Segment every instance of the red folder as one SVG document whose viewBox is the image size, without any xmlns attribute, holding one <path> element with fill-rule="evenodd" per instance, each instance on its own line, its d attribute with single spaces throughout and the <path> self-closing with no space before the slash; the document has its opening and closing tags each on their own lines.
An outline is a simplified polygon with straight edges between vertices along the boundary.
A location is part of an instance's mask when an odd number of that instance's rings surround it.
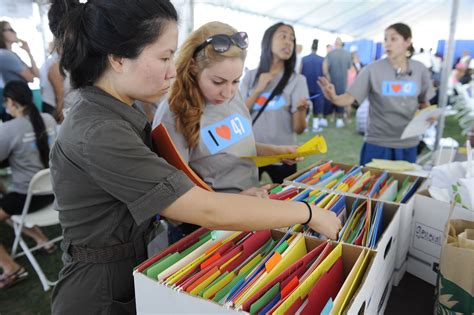
<svg viewBox="0 0 474 315">
<path fill-rule="evenodd" d="M 339 291 L 342 286 L 344 279 L 343 262 L 342 257 L 339 257 L 335 263 L 328 272 L 324 273 L 316 283 L 314 287 L 311 290 L 308 296 L 308 302 L 300 314 L 302 315 L 320 314 L 323 309 L 327 303 L 329 298 L 335 299 Z"/>
<path fill-rule="evenodd" d="M 211 187 L 204 182 L 189 166 L 187 162 L 183 159 L 173 142 L 166 128 L 163 124 L 161 124 L 154 128 L 151 135 L 153 144 L 154 152 L 159 156 L 166 160 L 168 163 L 176 168 L 181 170 L 198 186 L 209 191 L 213 191 Z"/>
<path fill-rule="evenodd" d="M 292 315 L 296 313 L 303 303 L 305 301 L 300 298 L 297 298 L 295 301 L 288 309 L 285 313 L 285 315 Z"/>
</svg>

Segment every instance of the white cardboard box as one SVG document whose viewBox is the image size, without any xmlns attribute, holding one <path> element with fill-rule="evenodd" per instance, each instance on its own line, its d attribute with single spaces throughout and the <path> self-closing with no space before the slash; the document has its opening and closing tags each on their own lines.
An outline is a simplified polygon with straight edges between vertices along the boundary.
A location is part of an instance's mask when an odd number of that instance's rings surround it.
<svg viewBox="0 0 474 315">
<path fill-rule="evenodd" d="M 384 314 L 390 294 L 392 290 L 392 274 L 382 273 L 375 279 L 380 284 L 376 285 L 380 288 L 378 290 L 374 291 L 369 302 L 369 306 L 367 310 L 366 314 Z"/>
<path fill-rule="evenodd" d="M 395 259 L 395 269 L 398 273 L 397 277 L 393 280 L 394 285 L 398 285 L 399 281 L 403 276 L 406 269 L 404 265 L 406 262 L 408 254 L 408 249 L 410 241 L 410 237 L 415 199 L 415 193 L 407 202 L 400 204 L 394 203 L 400 206 L 399 210 L 400 216 L 396 258 Z M 294 179 L 317 165 L 324 163 L 324 161 L 321 161 L 309 166 L 302 170 L 285 179 L 284 184 L 293 184 L 293 185 L 305 188 L 310 186 L 300 183 L 293 182 Z M 400 188 L 404 179 L 407 177 L 417 177 L 415 176 L 393 172 L 389 172 L 389 176 L 394 176 L 398 181 Z M 342 169 L 349 171 L 353 166 L 348 164 L 332 162 L 333 166 L 338 166 Z M 363 171 L 370 171 L 377 175 L 383 172 L 382 170 L 373 168 L 363 167 Z M 422 176 L 419 189 L 423 187 L 426 182 Z M 346 195 L 353 196 L 358 196 L 354 194 L 346 193 Z M 333 190 L 326 190 L 329 191 Z"/>
<path fill-rule="evenodd" d="M 141 272 L 154 262 L 158 256 L 156 256 L 143 263 L 134 270 L 134 278 L 137 314 L 174 314 L 178 313 L 197 314 L 248 314 L 248 313 L 231 309 L 227 309 L 220 305 L 211 301 L 184 293 L 163 285 L 154 280 L 149 278 Z M 358 289 L 355 293 L 350 303 L 343 313 L 356 314 L 362 309 L 367 315 L 367 309 L 368 303 L 363 303 L 360 305 L 354 305 L 353 300 L 359 295 L 365 297 L 360 299 L 365 301 L 369 299 L 367 292 L 372 292 L 373 281 L 366 281 L 367 275 L 373 263 L 374 251 L 370 251 L 370 261 L 362 281 Z M 344 262 L 344 270 L 346 278 L 363 248 L 351 245 L 343 244 L 342 255 Z M 314 248 L 322 242 L 322 240 L 306 238 L 306 243 L 309 250 Z M 283 236 L 284 233 L 275 230 L 271 232 L 275 236 Z"/>
<path fill-rule="evenodd" d="M 411 231 L 411 235 L 407 265 L 407 271 L 433 285 L 436 285 L 438 267 L 444 235 L 444 230 L 449 216 L 450 204 L 436 200 L 429 195 L 428 191 L 424 190 L 417 193 L 415 198 L 414 215 Z M 461 219 L 474 220 L 474 212 L 460 207 L 455 207 L 453 214 L 452 219 Z"/>
<path fill-rule="evenodd" d="M 346 309 L 344 313 L 356 315 L 361 314 L 384 314 L 388 299 L 392 289 L 392 273 L 389 273 L 384 270 L 379 270 L 378 274 L 373 268 L 374 260 L 371 264 L 366 272 L 361 284 L 356 292 L 350 302 L 350 306 Z"/>
<path fill-rule="evenodd" d="M 407 269 L 407 260 L 405 260 L 400 267 L 395 267 L 392 278 L 392 283 L 394 286 L 398 286 L 404 275 Z"/>
<path fill-rule="evenodd" d="M 395 266 L 399 231 L 400 217 L 399 204 L 384 202 L 382 222 L 382 232 L 374 250 L 376 251 L 371 268 L 370 273 L 377 276 L 374 278 L 375 283 L 372 291 L 383 290 L 382 283 L 375 280 L 387 277 L 387 280 L 391 278 Z M 346 196 L 346 208 L 350 210 L 352 205 L 357 198 L 350 196 Z M 375 209 L 376 201 L 372 200 L 372 209 Z"/>
</svg>

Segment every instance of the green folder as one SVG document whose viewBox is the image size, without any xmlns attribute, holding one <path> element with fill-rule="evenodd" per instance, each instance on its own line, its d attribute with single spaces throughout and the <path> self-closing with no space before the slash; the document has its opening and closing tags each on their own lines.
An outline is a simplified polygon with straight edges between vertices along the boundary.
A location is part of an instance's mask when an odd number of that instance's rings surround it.
<svg viewBox="0 0 474 315">
<path fill-rule="evenodd" d="M 250 310 L 250 314 L 255 314 L 269 303 L 280 291 L 280 283 L 277 283 L 261 297 L 251 305 Z"/>
<path fill-rule="evenodd" d="M 146 275 L 151 278 L 153 279 L 157 279 L 158 274 L 159 274 L 175 263 L 181 259 L 181 255 L 178 253 L 173 253 L 170 255 L 166 256 L 166 258 L 153 265 L 146 270 Z"/>
<path fill-rule="evenodd" d="M 289 246 L 288 241 L 285 240 L 285 241 L 278 246 L 275 251 L 279 253 L 280 254 L 282 254 L 288 247 Z"/>
<path fill-rule="evenodd" d="M 145 270 L 146 275 L 151 278 L 156 279 L 159 274 L 183 258 L 196 249 L 209 240 L 211 236 L 210 232 L 207 233 L 201 236 L 199 241 L 194 244 L 182 252 L 180 253 L 177 252 L 169 254 L 164 257 Z"/>
<path fill-rule="evenodd" d="M 280 185 L 278 186 L 277 186 L 272 189 L 271 188 L 270 194 L 273 194 L 281 192 L 283 189 L 284 188 Z"/>
</svg>

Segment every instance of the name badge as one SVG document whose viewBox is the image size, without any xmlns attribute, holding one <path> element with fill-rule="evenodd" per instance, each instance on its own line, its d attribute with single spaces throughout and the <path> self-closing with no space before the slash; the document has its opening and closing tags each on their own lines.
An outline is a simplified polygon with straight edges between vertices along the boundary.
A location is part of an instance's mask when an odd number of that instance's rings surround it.
<svg viewBox="0 0 474 315">
<path fill-rule="evenodd" d="M 382 84 L 382 95 L 385 96 L 416 96 L 417 90 L 417 86 L 415 82 L 413 81 L 383 81 Z"/>
<path fill-rule="evenodd" d="M 284 98 L 283 95 L 276 95 L 268 104 L 265 110 L 276 110 L 280 109 L 284 107 L 286 103 Z M 265 103 L 270 96 L 271 93 L 266 92 L 261 94 L 260 95 L 257 99 L 252 108 L 252 110 L 258 112 Z"/>
<path fill-rule="evenodd" d="M 232 145 L 241 141 L 252 134 L 252 128 L 249 120 L 241 115 L 239 114 L 234 114 L 216 123 L 207 126 L 200 129 L 200 137 L 208 149 L 211 154 L 215 154 Z"/>
</svg>

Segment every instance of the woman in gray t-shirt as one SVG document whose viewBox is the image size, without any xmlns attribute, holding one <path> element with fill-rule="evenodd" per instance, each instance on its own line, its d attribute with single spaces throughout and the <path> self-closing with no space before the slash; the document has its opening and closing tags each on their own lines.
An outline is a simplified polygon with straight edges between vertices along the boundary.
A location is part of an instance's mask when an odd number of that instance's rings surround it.
<svg viewBox="0 0 474 315">
<path fill-rule="evenodd" d="M 267 196 L 267 186 L 259 188 L 258 172 L 254 162 L 248 159 L 242 159 L 243 156 L 268 155 L 292 152 L 297 148 L 292 145 L 271 145 L 256 143 L 252 129 L 250 114 L 238 90 L 238 85 L 243 69 L 247 44 L 247 33 L 237 32 L 232 26 L 219 22 L 210 22 L 195 31 L 184 43 L 177 61 L 177 77 L 172 87 L 168 102 L 162 103 L 156 114 L 154 124 L 163 123 L 168 130 L 175 144 L 183 157 L 200 177 L 216 191 L 240 193 L 263 197 Z M 212 38 L 211 46 L 207 44 L 206 38 Z M 224 42 L 229 43 L 224 48 Z M 216 47 L 221 50 L 216 52 Z"/>
<path fill-rule="evenodd" d="M 30 82 L 32 82 L 34 78 L 39 76 L 39 71 L 34 60 L 27 42 L 22 40 L 18 39 L 15 31 L 9 23 L 5 21 L 0 21 L 0 74 L 3 78 L 4 84 L 6 84 L 10 81 L 15 80 L 20 80 Z M 31 67 L 28 67 L 12 50 L 12 45 L 15 43 L 19 43 L 21 48 L 26 51 L 30 59 Z"/>
<path fill-rule="evenodd" d="M 48 114 L 41 115 L 33 103 L 33 95 L 27 84 L 22 81 L 11 81 L 6 84 L 2 97 L 5 101 L 4 106 L 13 119 L 0 125 L 0 165 L 8 164 L 12 171 L 12 186 L 9 192 L 0 197 L 0 221 L 8 220 L 11 215 L 17 215 L 21 214 L 26 200 L 29 183 L 37 172 L 49 166 L 49 143 L 54 141 L 56 126 L 54 119 Z M 5 288 L 24 278 L 27 273 L 23 267 L 17 266 L 16 270 L 5 270 L 0 280 L 0 288 Z M 55 196 L 51 195 L 32 196 L 29 211 L 33 212 L 53 202 Z M 38 226 L 30 228 L 23 226 L 23 232 L 34 239 L 39 246 L 43 246 L 49 240 L 42 232 Z M 54 251 L 56 247 L 53 243 L 43 248 L 48 252 Z"/>
<path fill-rule="evenodd" d="M 243 79 L 240 90 L 252 117 L 254 133 L 257 141 L 262 143 L 282 145 L 296 145 L 296 134 L 301 134 L 306 127 L 306 114 L 309 103 L 308 99 L 309 95 L 305 76 L 294 72 L 296 57 L 295 49 L 296 41 L 293 26 L 278 22 L 266 30 L 262 40 L 262 51 L 258 68 L 248 72 Z M 281 183 L 283 179 L 296 171 L 296 165 L 277 164 L 259 168 L 260 175 L 266 171 L 271 177 L 273 182 Z"/>
<path fill-rule="evenodd" d="M 364 99 L 368 98 L 370 105 L 369 110 L 367 131 L 365 135 L 365 140 L 361 151 L 360 164 L 364 165 L 373 159 L 404 160 L 416 163 L 417 149 L 420 139 L 416 137 L 401 140 L 402 132 L 414 116 L 417 110 L 429 106 L 429 100 L 435 95 L 428 70 L 422 63 L 409 59 L 413 51 L 411 31 L 409 27 L 401 22 L 390 26 L 386 29 L 384 41 L 387 58 L 375 62 L 362 69 L 351 86 L 346 93 L 337 96 L 334 87 L 326 78 L 320 78 L 319 83 L 326 98 L 336 105 L 341 106 L 348 106 L 356 100 L 360 105 Z"/>
</svg>

